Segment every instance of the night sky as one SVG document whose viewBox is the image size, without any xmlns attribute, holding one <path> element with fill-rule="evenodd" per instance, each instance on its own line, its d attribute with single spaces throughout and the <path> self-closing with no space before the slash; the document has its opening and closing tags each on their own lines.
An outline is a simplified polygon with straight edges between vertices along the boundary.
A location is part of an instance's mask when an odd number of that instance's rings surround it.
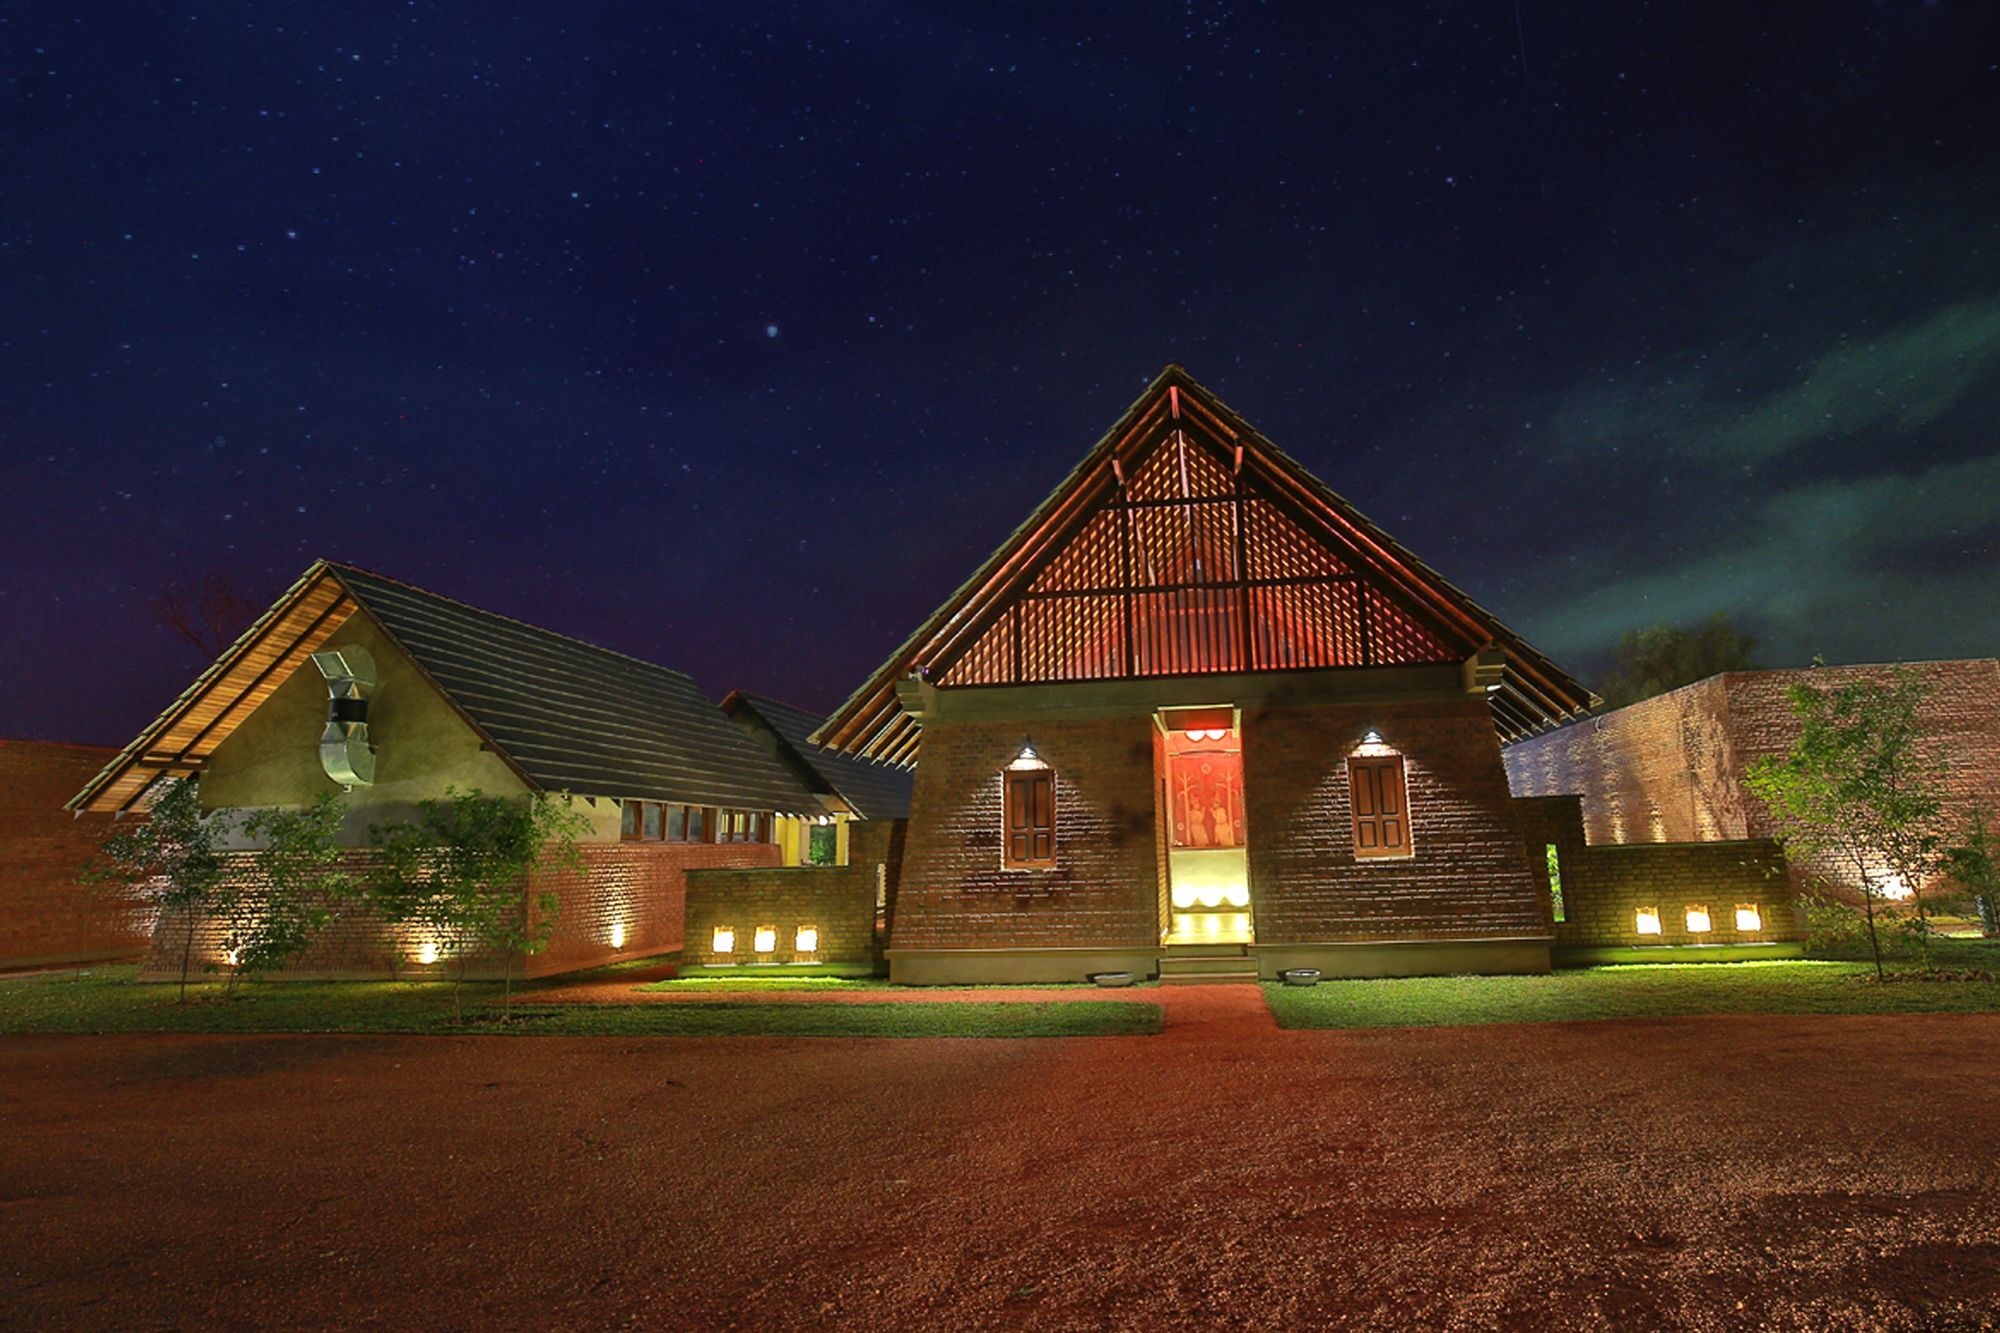
<svg viewBox="0 0 2000 1333">
<path fill-rule="evenodd" d="M 1982 3 L 1174 5 L 696 4 L 30 4 L 0 10 L 9 99 L 0 199 L 0 736 L 124 743 L 204 665 L 147 611 L 162 583 L 219 572 L 268 598 L 322 554 L 690 672 L 716 696 L 738 686 L 832 707 L 1001 540 L 1170 359 L 1182 363 L 1308 467 L 1559 661 L 1594 679 L 1621 630 L 1727 610 L 1759 636 L 1769 664 L 1995 654 L 2000 621 L 2000 6 Z"/>
</svg>

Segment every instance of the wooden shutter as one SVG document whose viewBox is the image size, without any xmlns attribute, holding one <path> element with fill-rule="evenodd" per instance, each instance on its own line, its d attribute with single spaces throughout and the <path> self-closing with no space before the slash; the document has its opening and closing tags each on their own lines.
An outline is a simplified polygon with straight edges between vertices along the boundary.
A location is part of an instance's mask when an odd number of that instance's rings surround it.
<svg viewBox="0 0 2000 1333">
<path fill-rule="evenodd" d="M 1004 793 L 1004 865 L 1009 868 L 1045 868 L 1054 866 L 1053 771 L 1046 769 L 1023 769 L 1006 771 Z"/>
<path fill-rule="evenodd" d="M 1355 757 L 1348 760 L 1355 855 L 1359 858 L 1401 857 L 1411 855 L 1403 764 L 1400 755 L 1373 757 Z"/>
</svg>

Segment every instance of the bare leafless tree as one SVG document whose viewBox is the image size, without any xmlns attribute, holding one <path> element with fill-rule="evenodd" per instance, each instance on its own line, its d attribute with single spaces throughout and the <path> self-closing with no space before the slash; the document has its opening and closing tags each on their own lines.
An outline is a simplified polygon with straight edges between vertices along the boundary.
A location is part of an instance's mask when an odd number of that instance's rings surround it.
<svg viewBox="0 0 2000 1333">
<path fill-rule="evenodd" d="M 213 570 L 186 580 L 176 580 L 162 584 L 148 601 L 154 620 L 193 646 L 206 658 L 217 658 L 264 610 L 269 599 L 259 596 L 228 571 Z"/>
</svg>

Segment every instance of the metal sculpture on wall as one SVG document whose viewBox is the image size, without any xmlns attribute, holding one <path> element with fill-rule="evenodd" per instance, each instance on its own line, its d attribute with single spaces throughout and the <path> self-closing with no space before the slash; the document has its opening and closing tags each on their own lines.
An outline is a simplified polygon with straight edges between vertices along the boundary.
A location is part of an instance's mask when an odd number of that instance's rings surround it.
<svg viewBox="0 0 2000 1333">
<path fill-rule="evenodd" d="M 369 653 L 357 647 L 318 650 L 312 654 L 312 661 L 326 679 L 329 692 L 328 718 L 318 744 L 321 763 L 329 777 L 347 787 L 372 785 L 374 776 L 375 752 L 369 738 L 368 707 L 376 681 L 375 666 Z"/>
</svg>

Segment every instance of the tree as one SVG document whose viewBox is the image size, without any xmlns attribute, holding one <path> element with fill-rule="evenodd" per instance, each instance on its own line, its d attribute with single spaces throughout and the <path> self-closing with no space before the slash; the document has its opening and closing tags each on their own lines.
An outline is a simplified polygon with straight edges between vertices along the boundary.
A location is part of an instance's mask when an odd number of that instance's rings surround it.
<svg viewBox="0 0 2000 1333">
<path fill-rule="evenodd" d="M 102 846 L 102 858 L 85 871 L 86 883 L 113 882 L 127 887 L 164 913 L 181 912 L 184 928 L 177 1003 L 184 1003 L 197 919 L 215 906 L 227 892 L 227 864 L 218 847 L 222 831 L 219 823 L 202 815 L 195 781 L 172 778 L 163 784 L 143 819 L 119 825 Z"/>
<path fill-rule="evenodd" d="M 1753 657 L 1757 641 L 1736 629 L 1719 611 L 1701 626 L 1674 626 L 1663 622 L 1622 635 L 1614 651 L 1620 666 L 1603 680 L 1597 690 L 1608 707 L 1622 707 L 1722 672 L 1759 669 Z"/>
<path fill-rule="evenodd" d="M 271 599 L 258 597 L 225 571 L 213 570 L 185 582 L 175 581 L 162 584 L 148 601 L 155 621 L 195 647 L 206 659 L 217 659 L 263 611 Z"/>
<path fill-rule="evenodd" d="M 236 971 L 253 977 L 280 967 L 305 950 L 339 904 L 355 892 L 355 877 L 343 869 L 344 853 L 336 841 L 343 818 L 343 804 L 337 793 L 323 792 L 304 808 L 260 810 L 244 821 L 243 833 L 262 844 L 251 854 L 250 873 L 238 881 L 255 888 L 257 897 L 247 910 L 233 897 L 229 903 L 230 933 L 227 941 Z"/>
<path fill-rule="evenodd" d="M 1918 939 L 1928 962 L 1929 924 L 1924 895 L 1926 882 L 1939 866 L 1943 801 L 1934 773 L 1934 760 L 1922 752 L 1926 731 L 1920 713 L 1929 688 L 1917 673 L 1899 667 L 1888 682 L 1855 680 L 1826 690 L 1801 682 L 1786 691 L 1802 730 L 1788 755 L 1763 757 L 1749 767 L 1745 782 L 1769 809 L 1788 857 L 1824 856 L 1851 865 L 1862 893 L 1868 937 L 1878 979 L 1883 971 L 1876 908 L 1877 899 L 1910 897 L 1916 910 Z"/>
<path fill-rule="evenodd" d="M 1947 849 L 1944 855 L 1944 867 L 1956 881 L 1973 895 L 1983 933 L 1989 936 L 2000 934 L 2000 834 L 1990 828 L 1985 811 L 1976 808 L 1970 822 L 1958 843 Z"/>
<path fill-rule="evenodd" d="M 455 1020 L 463 1021 L 460 988 L 472 957 L 479 952 L 502 954 L 506 1002 L 511 1003 L 511 959 L 515 953 L 532 954 L 545 947 L 559 903 L 548 877 L 555 871 L 582 865 L 577 840 L 590 824 L 565 795 L 560 801 L 538 792 L 521 802 L 448 788 L 444 798 L 420 801 L 415 820 L 371 827 L 371 842 L 380 859 L 368 889 L 380 913 L 392 923 L 414 925 L 431 936 L 442 955 L 456 962 L 452 994 Z"/>
</svg>

